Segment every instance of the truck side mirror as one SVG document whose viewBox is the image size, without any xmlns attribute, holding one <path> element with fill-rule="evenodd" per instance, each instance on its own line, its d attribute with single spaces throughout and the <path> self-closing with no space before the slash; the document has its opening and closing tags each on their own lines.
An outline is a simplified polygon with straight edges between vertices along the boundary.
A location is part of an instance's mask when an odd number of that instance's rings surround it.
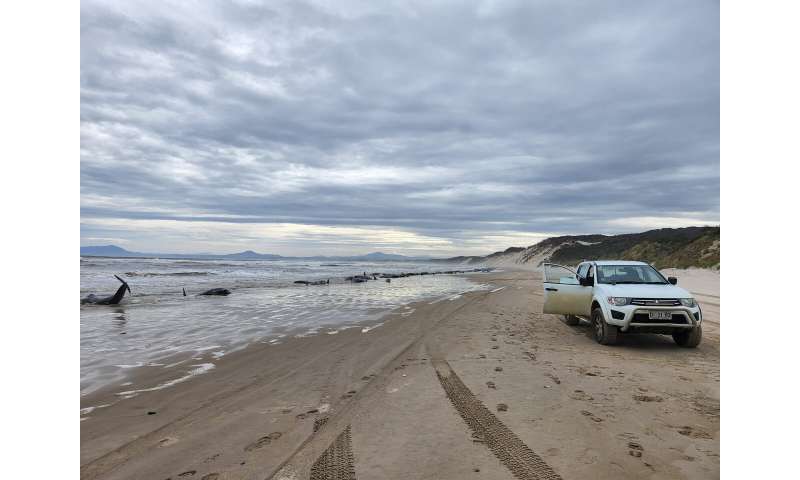
<svg viewBox="0 0 800 480">
<path fill-rule="evenodd" d="M 593 284 L 593 277 L 579 277 L 579 284 L 582 286 L 592 286 Z"/>
<path fill-rule="evenodd" d="M 668 277 L 668 282 L 673 285 L 676 285 L 677 283 L 677 278 L 675 277 L 670 277 L 672 276 Z"/>
</svg>

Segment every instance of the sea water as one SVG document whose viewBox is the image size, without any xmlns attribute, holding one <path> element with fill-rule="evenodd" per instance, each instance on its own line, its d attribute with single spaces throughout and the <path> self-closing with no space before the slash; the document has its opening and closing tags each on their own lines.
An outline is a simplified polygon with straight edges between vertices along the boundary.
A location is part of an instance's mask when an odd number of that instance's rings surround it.
<svg viewBox="0 0 800 480">
<path fill-rule="evenodd" d="M 176 358 L 190 359 L 200 354 L 216 359 L 254 342 L 277 343 L 288 337 L 318 334 L 336 334 L 340 329 L 358 327 L 363 333 L 371 330 L 381 316 L 396 309 L 402 313 L 404 304 L 428 298 L 443 299 L 488 286 L 457 275 L 423 275 L 392 279 L 390 284 L 383 279 L 360 283 L 346 282 L 345 277 L 366 273 L 433 272 L 460 268 L 441 264 L 376 262 L 234 261 L 81 257 L 81 297 L 94 293 L 101 296 L 113 294 L 120 284 L 112 275 L 118 275 L 127 281 L 132 291 L 119 305 L 82 305 L 80 318 L 81 364 L 81 393 L 85 394 L 114 382 L 119 384 L 136 368 L 168 368 Z M 202 291 L 218 287 L 232 290 L 229 296 L 198 296 Z M 293 284 L 297 280 L 328 280 L 330 285 L 308 286 Z"/>
</svg>

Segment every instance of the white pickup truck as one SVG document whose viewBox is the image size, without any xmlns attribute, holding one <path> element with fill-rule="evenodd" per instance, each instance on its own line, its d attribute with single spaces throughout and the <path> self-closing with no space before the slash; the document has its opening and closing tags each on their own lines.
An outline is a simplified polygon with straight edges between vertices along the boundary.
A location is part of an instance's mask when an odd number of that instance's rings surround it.
<svg viewBox="0 0 800 480">
<path fill-rule="evenodd" d="M 677 279 L 673 277 L 666 278 L 648 263 L 632 261 L 584 261 L 574 270 L 565 266 L 549 263 L 544 263 L 544 313 L 563 315 L 567 324 L 574 325 L 582 318 L 592 323 L 596 340 L 601 344 L 608 345 L 616 342 L 620 334 L 635 333 L 654 333 L 671 335 L 679 346 L 693 348 L 699 346 L 702 336 L 702 312 L 694 298 L 685 290 L 676 286 Z"/>
</svg>

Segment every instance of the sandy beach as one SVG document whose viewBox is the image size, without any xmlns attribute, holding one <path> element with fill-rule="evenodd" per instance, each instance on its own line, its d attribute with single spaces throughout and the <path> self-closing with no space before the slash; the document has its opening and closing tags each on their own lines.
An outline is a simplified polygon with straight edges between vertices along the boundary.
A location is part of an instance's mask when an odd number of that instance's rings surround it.
<svg viewBox="0 0 800 480">
<path fill-rule="evenodd" d="M 289 339 L 277 345 L 256 344 L 215 361 L 215 368 L 167 388 L 145 391 L 180 376 L 172 369 L 144 370 L 135 380 L 138 395 L 123 400 L 126 386 L 106 387 L 81 398 L 82 407 L 108 405 L 89 412 L 81 422 L 81 479 L 152 479 L 483 478 L 499 479 L 576 478 L 719 478 L 720 305 L 718 271 L 668 272 L 696 294 L 704 313 L 704 342 L 696 349 L 679 349 L 670 337 L 654 335 L 627 336 L 615 347 L 597 345 L 587 325 L 569 327 L 556 316 L 542 314 L 542 283 L 538 271 L 508 270 L 480 276 L 480 281 L 495 287 L 437 301 L 431 300 L 410 304 L 369 327 Z M 199 356 L 194 362 L 200 368 L 210 360 Z"/>
</svg>

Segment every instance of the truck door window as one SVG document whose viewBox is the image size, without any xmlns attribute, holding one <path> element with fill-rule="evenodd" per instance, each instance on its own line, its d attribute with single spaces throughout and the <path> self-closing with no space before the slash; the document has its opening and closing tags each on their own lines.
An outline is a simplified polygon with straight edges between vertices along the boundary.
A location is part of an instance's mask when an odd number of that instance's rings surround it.
<svg viewBox="0 0 800 480">
<path fill-rule="evenodd" d="M 577 272 L 579 277 L 584 278 L 586 277 L 587 272 L 590 265 L 588 264 L 584 264 L 579 267 L 578 272 Z"/>
<path fill-rule="evenodd" d="M 562 266 L 553 264 L 545 264 L 544 274 L 545 282 L 549 283 L 553 283 L 577 285 L 578 281 L 576 277 L 576 273 L 572 270 Z"/>
</svg>

